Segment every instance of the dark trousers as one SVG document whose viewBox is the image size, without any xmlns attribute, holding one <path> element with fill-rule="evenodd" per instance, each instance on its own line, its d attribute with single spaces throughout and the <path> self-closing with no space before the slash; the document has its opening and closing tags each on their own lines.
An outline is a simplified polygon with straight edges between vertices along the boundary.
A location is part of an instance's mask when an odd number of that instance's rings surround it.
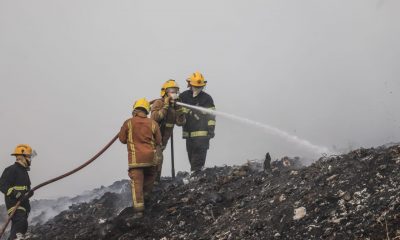
<svg viewBox="0 0 400 240">
<path fill-rule="evenodd" d="M 191 167 L 191 171 L 198 171 L 200 170 L 204 167 L 207 155 L 207 152 L 209 148 L 209 139 L 207 138 L 191 138 L 186 140 L 186 146 L 189 160 Z"/>
<path fill-rule="evenodd" d="M 16 234 L 19 233 L 24 234 L 27 232 L 28 226 L 28 215 L 26 212 L 26 211 L 21 210 L 17 210 L 11 220 L 12 224 L 9 238 L 7 239 L 9 240 L 13 240 L 16 238 Z"/>
</svg>

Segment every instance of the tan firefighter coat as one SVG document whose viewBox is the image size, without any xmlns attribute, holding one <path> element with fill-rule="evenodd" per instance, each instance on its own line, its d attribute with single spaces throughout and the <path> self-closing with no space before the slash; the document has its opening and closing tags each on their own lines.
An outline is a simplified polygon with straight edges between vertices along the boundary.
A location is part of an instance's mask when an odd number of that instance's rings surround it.
<svg viewBox="0 0 400 240">
<path fill-rule="evenodd" d="M 157 99 L 152 103 L 151 112 L 151 118 L 159 124 L 161 130 L 162 140 L 162 144 L 165 148 L 173 132 L 175 124 L 179 126 L 183 126 L 185 124 L 186 120 L 184 113 L 177 110 L 181 107 L 175 108 L 171 106 L 167 108 L 164 107 L 164 99 Z"/>
<path fill-rule="evenodd" d="M 155 159 L 156 155 L 156 148 L 161 146 L 161 135 L 160 131 L 159 126 L 154 120 L 147 118 L 146 114 L 142 112 L 135 112 L 133 117 L 125 121 L 120 131 L 119 135 L 119 139 L 123 144 L 127 144 L 129 168 L 148 167 L 158 165 Z"/>
</svg>

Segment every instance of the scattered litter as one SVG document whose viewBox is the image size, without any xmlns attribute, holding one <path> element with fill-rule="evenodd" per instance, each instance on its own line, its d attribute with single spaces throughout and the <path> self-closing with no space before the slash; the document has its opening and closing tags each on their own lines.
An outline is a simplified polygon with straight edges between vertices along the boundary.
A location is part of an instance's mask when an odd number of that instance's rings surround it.
<svg viewBox="0 0 400 240">
<path fill-rule="evenodd" d="M 325 156 L 307 167 L 299 167 L 294 159 L 290 158 L 271 162 L 272 172 L 260 171 L 258 164 L 246 164 L 242 166 L 208 168 L 198 173 L 194 179 L 185 184 L 183 179 L 190 175 L 186 173 L 178 173 L 176 179 L 165 178 L 155 187 L 154 192 L 146 203 L 145 217 L 139 220 L 132 220 L 133 213 L 132 208 L 124 208 L 132 204 L 129 190 L 118 193 L 108 193 L 88 203 L 75 204 L 46 223 L 32 226 L 30 230 L 32 240 L 103 239 L 117 240 L 138 239 L 161 239 L 166 240 L 189 239 L 240 239 L 244 240 L 280 238 L 285 239 L 400 239 L 400 163 L 400 145 L 394 145 L 389 147 L 384 146 L 370 149 L 359 149 L 340 156 Z"/>
</svg>

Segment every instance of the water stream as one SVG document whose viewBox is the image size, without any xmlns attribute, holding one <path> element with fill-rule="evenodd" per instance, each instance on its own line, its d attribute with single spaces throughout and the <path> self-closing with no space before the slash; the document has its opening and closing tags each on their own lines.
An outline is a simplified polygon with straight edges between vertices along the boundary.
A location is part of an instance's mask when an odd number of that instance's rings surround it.
<svg viewBox="0 0 400 240">
<path fill-rule="evenodd" d="M 301 147 L 306 149 L 311 152 L 319 155 L 326 154 L 330 154 L 332 153 L 327 147 L 316 145 L 307 140 L 298 137 L 287 132 L 272 126 L 258 122 L 245 118 L 228 113 L 223 112 L 191 105 L 179 102 L 177 102 L 178 105 L 192 109 L 200 111 L 204 113 L 222 117 L 233 120 L 240 123 L 259 128 L 263 130 L 267 133 L 272 135 L 277 136 L 291 143 L 293 143 Z"/>
</svg>

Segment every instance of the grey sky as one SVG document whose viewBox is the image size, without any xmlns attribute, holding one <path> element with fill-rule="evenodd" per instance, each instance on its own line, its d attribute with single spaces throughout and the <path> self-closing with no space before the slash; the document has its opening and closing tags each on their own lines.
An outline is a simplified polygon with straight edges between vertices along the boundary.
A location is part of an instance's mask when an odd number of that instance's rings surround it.
<svg viewBox="0 0 400 240">
<path fill-rule="evenodd" d="M 392 141 L 400 141 L 400 44 L 400 1 L 394 0 L 278 0 L 272 1 L 266 0 L 142 1 L 60 0 L 10 1 L 0 0 L 0 164 L 1 170 L 14 161 L 9 155 L 17 143 L 30 143 L 40 154 L 34 161 L 31 176 L 34 185 L 71 169 L 90 157 L 113 137 L 130 114 L 133 101 L 144 96 L 150 99 L 157 98 L 162 83 L 169 78 L 175 78 L 185 91 L 185 78 L 194 71 L 201 70 L 209 83 L 207 90 L 213 97 L 218 109 L 272 125 L 321 145 L 342 148 L 379 145 Z M 284 155 L 308 155 L 301 149 L 283 140 L 219 117 L 217 121 L 216 139 L 212 141 L 207 165 L 240 164 L 249 159 L 261 158 L 269 150 L 275 159 Z M 81 172 L 38 192 L 35 196 L 39 198 L 74 194 L 127 177 L 126 147 L 118 142 L 102 158 Z M 178 170 L 188 170 L 185 148 L 178 129 L 175 133 Z M 170 174 L 169 156 L 164 167 L 164 174 Z"/>
</svg>

